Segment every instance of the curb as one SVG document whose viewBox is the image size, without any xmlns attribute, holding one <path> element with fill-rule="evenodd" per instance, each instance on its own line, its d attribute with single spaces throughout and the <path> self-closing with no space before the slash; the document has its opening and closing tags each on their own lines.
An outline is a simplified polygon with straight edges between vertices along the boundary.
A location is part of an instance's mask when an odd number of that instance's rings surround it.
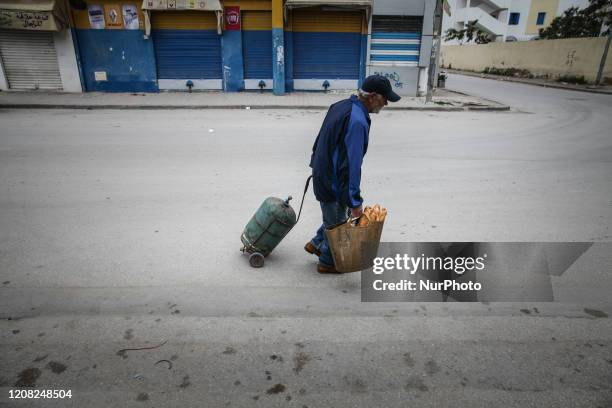
<svg viewBox="0 0 612 408">
<path fill-rule="evenodd" d="M 279 110 L 326 110 L 330 107 L 326 105 L 82 105 L 60 104 L 55 105 L 39 104 L 0 104 L 0 109 L 64 109 L 87 110 L 255 110 L 259 109 L 264 110 L 272 109 Z M 451 106 L 447 107 L 437 106 L 393 107 L 387 107 L 384 111 L 426 111 L 449 112 L 474 111 L 509 111 L 511 107 L 504 105 L 465 105 L 463 106 Z"/>
<path fill-rule="evenodd" d="M 466 110 L 471 111 L 511 111 L 510 106 L 505 105 L 502 105 L 498 106 L 470 106 L 466 107 Z"/>
<path fill-rule="evenodd" d="M 480 73 L 468 71 L 447 70 L 444 70 L 451 74 L 461 75 L 486 79 L 496 80 L 504 82 L 510 82 L 538 86 L 542 87 L 575 91 L 586 92 L 591 93 L 612 95 L 612 90 L 607 90 L 588 88 L 583 88 L 553 83 L 535 82 L 519 78 L 510 77 Z"/>
</svg>

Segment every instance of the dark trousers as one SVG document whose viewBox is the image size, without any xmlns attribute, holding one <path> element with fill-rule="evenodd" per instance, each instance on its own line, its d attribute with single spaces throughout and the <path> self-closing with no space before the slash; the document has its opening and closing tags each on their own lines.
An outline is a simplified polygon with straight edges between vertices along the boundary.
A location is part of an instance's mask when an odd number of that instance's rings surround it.
<svg viewBox="0 0 612 408">
<path fill-rule="evenodd" d="M 348 207 L 337 202 L 320 202 L 322 214 L 323 223 L 317 231 L 315 236 L 312 238 L 311 243 L 320 250 L 321 254 L 319 258 L 319 262 L 327 266 L 333 266 L 334 264 L 325 232 L 325 228 L 340 223 L 346 222 L 348 218 Z"/>
</svg>

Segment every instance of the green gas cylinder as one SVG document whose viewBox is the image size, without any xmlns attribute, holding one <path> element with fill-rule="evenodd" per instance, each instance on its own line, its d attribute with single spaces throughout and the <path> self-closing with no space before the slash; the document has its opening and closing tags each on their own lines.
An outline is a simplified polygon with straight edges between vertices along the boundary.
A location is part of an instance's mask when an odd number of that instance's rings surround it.
<svg viewBox="0 0 612 408">
<path fill-rule="evenodd" d="M 293 198 L 290 196 L 285 200 L 274 197 L 270 197 L 265 199 L 246 226 L 241 236 L 241 240 L 244 246 L 241 250 L 250 254 L 249 261 L 252 267 L 259 267 L 263 266 L 263 258 L 271 253 L 271 252 L 282 240 L 297 222 L 296 215 L 293 209 L 288 202 Z"/>
</svg>

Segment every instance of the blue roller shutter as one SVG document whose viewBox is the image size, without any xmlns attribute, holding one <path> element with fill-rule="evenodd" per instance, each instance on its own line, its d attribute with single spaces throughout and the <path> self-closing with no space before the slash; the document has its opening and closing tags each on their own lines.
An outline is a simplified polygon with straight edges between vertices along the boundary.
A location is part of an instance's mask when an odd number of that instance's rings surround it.
<svg viewBox="0 0 612 408">
<path fill-rule="evenodd" d="M 423 22 L 422 16 L 396 16 L 374 15 L 372 21 L 372 29 L 370 55 L 371 65 L 418 66 L 421 34 Z"/>
<path fill-rule="evenodd" d="M 337 11 L 307 10 L 295 9 L 293 13 L 293 79 L 358 79 L 360 71 L 362 12 L 356 11 Z"/>
<path fill-rule="evenodd" d="M 244 11 L 241 16 L 242 20 L 242 33 L 244 68 L 244 79 L 273 79 L 272 64 L 273 59 L 272 52 L 272 37 L 271 12 L 267 11 Z"/>
<path fill-rule="evenodd" d="M 161 13 L 153 13 L 152 32 L 156 57 L 158 79 L 222 79 L 221 36 L 217 35 L 216 28 L 190 29 L 199 25 L 206 27 L 209 19 L 215 18 L 213 13 L 193 12 L 165 12 Z"/>
<path fill-rule="evenodd" d="M 157 59 L 158 78 L 165 79 L 216 79 L 221 78 L 221 49 L 219 37 L 216 33 L 211 33 L 195 30 L 153 30 L 155 51 Z"/>
</svg>

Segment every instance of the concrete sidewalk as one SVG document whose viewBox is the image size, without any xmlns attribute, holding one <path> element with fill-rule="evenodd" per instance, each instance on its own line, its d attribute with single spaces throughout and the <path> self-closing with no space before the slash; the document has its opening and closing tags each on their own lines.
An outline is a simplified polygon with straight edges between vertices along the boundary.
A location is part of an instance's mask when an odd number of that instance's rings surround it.
<svg viewBox="0 0 612 408">
<path fill-rule="evenodd" d="M 281 96 L 275 96 L 269 92 L 263 93 L 255 92 L 226 93 L 218 91 L 188 93 L 184 92 L 136 93 L 60 93 L 36 91 L 31 92 L 19 91 L 0 91 L 0 108 L 7 109 L 176 109 L 306 109 L 319 110 L 326 109 L 333 103 L 349 96 L 351 92 L 331 92 L 327 93 L 305 92 L 296 92 Z M 390 103 L 386 109 L 393 110 L 449 111 L 481 110 L 490 111 L 507 111 L 511 107 L 496 102 L 473 96 L 445 90 L 437 90 L 431 103 L 426 103 L 424 97 L 403 97 L 398 103 Z"/>
<path fill-rule="evenodd" d="M 603 94 L 612 94 L 612 86 L 606 85 L 602 86 L 592 85 L 583 85 L 560 82 L 550 79 L 513 77 L 500 75 L 488 74 L 477 72 L 448 69 L 442 69 L 447 73 L 495 80 L 520 83 L 552 88 L 578 91 Z"/>
</svg>

